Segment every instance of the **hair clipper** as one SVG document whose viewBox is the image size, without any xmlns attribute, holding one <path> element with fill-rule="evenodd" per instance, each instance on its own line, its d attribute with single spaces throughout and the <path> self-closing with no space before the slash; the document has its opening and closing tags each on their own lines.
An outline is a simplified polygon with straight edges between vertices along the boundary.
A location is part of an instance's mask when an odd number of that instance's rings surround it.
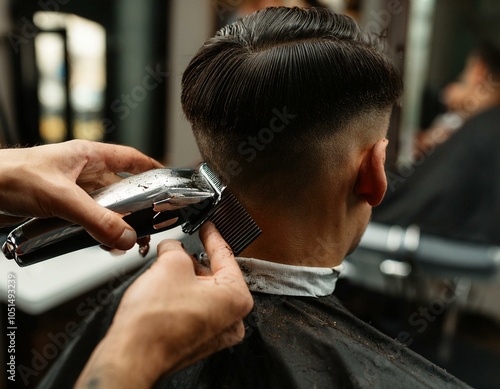
<svg viewBox="0 0 500 389">
<path fill-rule="evenodd" d="M 138 237 L 150 235 L 181 225 L 184 233 L 193 234 L 207 219 L 214 223 L 236 256 L 262 232 L 243 207 L 219 180 L 206 164 L 202 164 L 199 169 L 156 169 L 128 177 L 116 183 L 91 193 L 91 197 L 99 204 L 118 213 L 124 214 L 124 220 L 135 229 Z M 11 231 L 2 247 L 3 254 L 9 259 L 13 259 L 21 266 L 27 266 L 60 255 L 98 244 L 82 227 L 58 218 L 33 218 Z"/>
</svg>

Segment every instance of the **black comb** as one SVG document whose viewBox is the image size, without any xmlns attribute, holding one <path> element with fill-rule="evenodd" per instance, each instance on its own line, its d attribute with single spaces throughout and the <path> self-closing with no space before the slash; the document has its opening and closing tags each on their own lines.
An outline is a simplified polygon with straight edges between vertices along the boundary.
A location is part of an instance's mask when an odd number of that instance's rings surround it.
<svg viewBox="0 0 500 389">
<path fill-rule="evenodd" d="M 239 254 L 254 240 L 260 235 L 261 230 L 233 194 L 226 189 L 217 176 L 205 163 L 200 166 L 199 172 L 211 186 L 218 196 L 215 202 L 215 206 L 210 207 L 207 215 L 203 218 L 198 218 L 197 224 L 186 223 L 182 228 L 185 233 L 191 234 L 198 229 L 205 220 L 209 220 L 214 223 L 217 228 L 224 239 L 230 246 L 235 256 Z"/>
<path fill-rule="evenodd" d="M 216 207 L 214 213 L 207 219 L 213 222 L 226 242 L 229 244 L 235 256 L 239 255 L 248 245 L 260 235 L 261 230 L 232 193 L 226 190 L 222 193 L 222 198 Z"/>
</svg>

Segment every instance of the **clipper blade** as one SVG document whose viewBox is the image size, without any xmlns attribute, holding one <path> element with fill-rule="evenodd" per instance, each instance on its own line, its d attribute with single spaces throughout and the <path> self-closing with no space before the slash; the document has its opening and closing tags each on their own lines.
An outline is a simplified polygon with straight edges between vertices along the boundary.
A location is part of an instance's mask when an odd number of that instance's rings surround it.
<svg viewBox="0 0 500 389">
<path fill-rule="evenodd" d="M 226 190 L 223 193 L 222 197 L 213 214 L 207 219 L 213 222 L 226 242 L 231 248 L 235 256 L 239 255 L 243 250 L 261 234 L 261 230 L 244 208 L 234 196 L 233 194 Z"/>
</svg>

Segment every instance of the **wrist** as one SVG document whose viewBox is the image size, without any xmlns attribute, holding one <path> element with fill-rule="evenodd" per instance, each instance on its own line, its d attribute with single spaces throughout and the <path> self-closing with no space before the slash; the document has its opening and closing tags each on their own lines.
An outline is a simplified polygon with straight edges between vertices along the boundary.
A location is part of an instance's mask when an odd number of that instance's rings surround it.
<svg viewBox="0 0 500 389">
<path fill-rule="evenodd" d="M 139 389 L 152 387 L 162 373 L 161 367 L 157 362 L 158 359 L 155 354 L 155 349 L 153 345 L 150 347 L 142 342 L 140 338 L 129 333 L 119 332 L 116 334 L 112 326 L 107 335 L 99 344 L 91 356 L 80 378 L 76 387 L 80 389 L 90 387 L 111 389 L 116 388 L 124 389 L 129 388 Z"/>
<path fill-rule="evenodd" d="M 28 184 L 34 181 L 32 172 L 27 169 L 28 165 L 25 160 L 24 154 L 24 150 L 20 149 L 6 149 L 0 151 L 0 188 L 3 188 L 0 192 L 0 209 L 2 216 L 2 223 L 6 224 L 10 222 L 4 215 L 12 216 L 26 213 L 21 205 L 25 197 L 30 197 L 34 194 L 30 193 Z"/>
<path fill-rule="evenodd" d="M 22 173 L 16 171 L 15 172 L 16 168 L 12 166 L 13 158 L 9 149 L 0 150 L 0 188 L 4 189 L 0 193 L 0 199 L 2 202 L 7 199 L 8 193 L 7 189 L 10 188 L 15 181 L 14 180 L 16 176 L 18 177 L 22 175 Z M 6 211 L 3 207 L 0 210 Z"/>
</svg>

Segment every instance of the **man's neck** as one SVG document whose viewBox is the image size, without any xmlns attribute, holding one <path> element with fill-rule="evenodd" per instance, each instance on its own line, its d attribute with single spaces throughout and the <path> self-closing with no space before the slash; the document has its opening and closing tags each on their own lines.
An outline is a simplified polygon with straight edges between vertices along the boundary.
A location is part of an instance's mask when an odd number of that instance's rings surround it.
<svg viewBox="0 0 500 389">
<path fill-rule="evenodd" d="M 326 211 L 322 214 L 316 211 L 314 216 L 310 214 L 308 218 L 286 214 L 280 214 L 278 209 L 271 214 L 263 215 L 252 215 L 263 232 L 240 256 L 255 258 L 273 262 L 292 265 L 318 267 L 334 267 L 341 263 L 349 249 L 349 244 L 346 240 L 346 231 L 340 217 L 335 218 L 326 216 L 331 213 Z"/>
</svg>

